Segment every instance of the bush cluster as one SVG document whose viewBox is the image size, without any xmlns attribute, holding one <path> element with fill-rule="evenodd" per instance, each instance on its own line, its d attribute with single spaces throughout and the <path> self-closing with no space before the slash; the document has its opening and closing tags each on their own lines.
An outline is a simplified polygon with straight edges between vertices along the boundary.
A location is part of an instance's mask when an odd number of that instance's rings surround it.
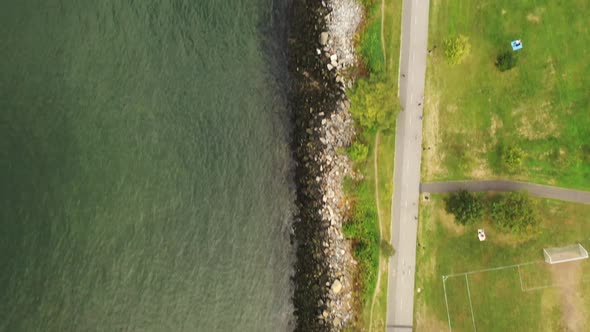
<svg viewBox="0 0 590 332">
<path fill-rule="evenodd" d="M 446 210 L 455 216 L 455 221 L 463 225 L 472 224 L 482 219 L 484 210 L 484 205 L 481 198 L 475 194 L 463 190 L 452 194 L 445 200 Z"/>
<path fill-rule="evenodd" d="M 400 104 L 398 99 L 394 97 L 394 85 L 392 81 L 388 79 L 380 78 L 375 75 L 371 75 L 371 77 L 359 79 L 349 94 L 349 98 L 351 102 L 350 112 L 353 117 L 361 127 L 371 130 L 374 129 L 389 129 L 393 127 L 397 114 L 400 110 Z"/>
<path fill-rule="evenodd" d="M 350 158 L 351 159 L 356 162 L 364 162 L 367 158 L 369 150 L 367 146 L 364 144 L 358 141 L 354 143 L 348 148 L 347 153 Z"/>
<path fill-rule="evenodd" d="M 343 225 L 343 232 L 346 237 L 352 240 L 353 248 L 353 256 L 358 263 L 358 274 L 357 281 L 360 292 L 363 296 L 363 301 L 367 301 L 372 293 L 370 290 L 375 288 L 378 270 L 379 260 L 380 237 L 378 226 L 378 217 L 374 197 L 372 194 L 372 189 L 368 181 L 362 181 L 357 183 L 352 183 L 347 192 L 352 192 L 354 199 L 354 206 L 352 215 L 348 222 Z"/>
<path fill-rule="evenodd" d="M 539 222 L 539 217 L 536 204 L 535 203 L 526 192 L 512 192 L 505 195 L 498 201 L 493 203 L 491 209 L 491 215 L 494 223 L 501 231 L 516 233 L 532 233 L 535 229 Z"/>
<path fill-rule="evenodd" d="M 454 215 L 457 223 L 463 225 L 469 225 L 483 220 L 486 209 L 488 209 L 493 224 L 501 231 L 515 233 L 531 233 L 535 231 L 539 223 L 539 217 L 537 204 L 531 198 L 527 192 L 512 192 L 495 197 L 495 201 L 484 200 L 482 196 L 463 190 L 449 195 L 445 201 L 445 205 L 446 211 Z"/>
<path fill-rule="evenodd" d="M 503 72 L 511 69 L 516 66 L 517 62 L 517 58 L 513 51 L 506 51 L 499 54 L 496 59 L 496 63 L 495 64 L 498 69 Z"/>
<path fill-rule="evenodd" d="M 507 171 L 513 173 L 519 171 L 522 167 L 524 161 L 527 155 L 519 146 L 511 145 L 503 150 L 501 155 L 503 165 Z"/>
<path fill-rule="evenodd" d="M 452 65 L 458 64 L 462 62 L 469 54 L 471 50 L 471 46 L 467 37 L 463 35 L 460 35 L 452 37 L 446 38 L 443 42 L 443 46 L 445 57 L 448 63 Z"/>
</svg>

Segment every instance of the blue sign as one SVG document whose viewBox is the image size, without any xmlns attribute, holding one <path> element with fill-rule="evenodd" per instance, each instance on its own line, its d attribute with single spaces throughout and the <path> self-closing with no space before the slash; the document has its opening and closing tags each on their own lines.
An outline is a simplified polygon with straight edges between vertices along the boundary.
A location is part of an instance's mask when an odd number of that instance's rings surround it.
<svg viewBox="0 0 590 332">
<path fill-rule="evenodd" d="M 519 39 L 511 42 L 511 44 L 513 51 L 515 51 L 519 50 L 523 48 L 522 41 Z"/>
</svg>

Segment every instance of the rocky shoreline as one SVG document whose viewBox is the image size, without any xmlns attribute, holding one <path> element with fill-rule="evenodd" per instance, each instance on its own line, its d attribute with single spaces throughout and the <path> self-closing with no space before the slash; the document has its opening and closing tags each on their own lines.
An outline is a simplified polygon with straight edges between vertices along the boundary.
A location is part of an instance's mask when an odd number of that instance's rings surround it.
<svg viewBox="0 0 590 332">
<path fill-rule="evenodd" d="M 297 331 L 340 331 L 350 323 L 354 315 L 353 309 L 352 286 L 355 262 L 352 257 L 350 243 L 343 237 L 342 224 L 349 208 L 345 199 L 342 187 L 345 175 L 353 175 L 348 157 L 339 151 L 350 145 L 355 134 L 352 119 L 348 111 L 350 104 L 343 92 L 353 84 L 350 80 L 339 74 L 356 63 L 352 41 L 362 15 L 361 7 L 353 0 L 333 0 L 329 1 L 303 0 L 293 2 L 291 14 L 292 19 L 289 37 L 289 69 L 293 84 L 291 99 L 295 127 L 293 146 L 296 162 L 297 201 L 298 211 L 294 224 L 294 240 L 297 256 L 294 278 L 294 301 Z"/>
</svg>

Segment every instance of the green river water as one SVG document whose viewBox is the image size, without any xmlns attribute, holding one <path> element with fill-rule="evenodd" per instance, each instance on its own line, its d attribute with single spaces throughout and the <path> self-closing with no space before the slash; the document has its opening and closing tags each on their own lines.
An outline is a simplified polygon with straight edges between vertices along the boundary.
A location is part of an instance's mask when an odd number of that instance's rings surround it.
<svg viewBox="0 0 590 332">
<path fill-rule="evenodd" d="M 284 20 L 276 20 L 277 3 L 272 0 L 144 0 L 140 1 L 8 0 L 0 4 L 0 331 L 283 331 L 292 328 L 291 288 L 290 279 L 293 261 L 289 235 L 294 198 L 289 147 L 288 112 L 281 86 L 284 64 L 279 38 Z"/>
</svg>

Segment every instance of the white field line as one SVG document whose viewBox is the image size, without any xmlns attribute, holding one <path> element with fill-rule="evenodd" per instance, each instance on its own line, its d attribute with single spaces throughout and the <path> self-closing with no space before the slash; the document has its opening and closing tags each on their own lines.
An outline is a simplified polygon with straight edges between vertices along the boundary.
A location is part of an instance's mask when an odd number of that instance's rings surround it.
<svg viewBox="0 0 590 332">
<path fill-rule="evenodd" d="M 557 288 L 561 287 L 574 286 L 578 284 L 579 283 L 562 283 L 560 284 L 553 284 L 541 286 L 526 288 L 522 290 L 526 292 L 530 291 L 533 291 L 550 288 Z M 589 277 L 579 280 L 583 283 L 590 281 L 590 277 Z"/>
<path fill-rule="evenodd" d="M 446 282 L 447 276 L 442 276 L 443 281 L 443 285 L 445 300 L 446 307 L 448 320 L 449 330 L 450 331 L 452 331 L 451 324 L 450 315 L 449 311 L 447 295 L 446 290 Z"/>
<path fill-rule="evenodd" d="M 465 272 L 446 275 L 448 277 L 453 277 L 467 275 L 484 272 L 494 271 L 499 270 L 518 267 L 520 266 L 524 266 L 533 264 L 538 263 L 544 261 L 531 261 L 533 262 L 529 262 L 517 264 L 503 266 L 492 268 L 477 270 L 469 271 Z"/>
<path fill-rule="evenodd" d="M 469 285 L 468 276 L 469 275 L 465 274 L 465 278 L 467 289 L 469 302 L 470 306 L 472 322 L 473 322 L 474 331 L 477 332 L 476 325 L 475 326 L 474 312 L 473 310 L 471 298 Z"/>
<path fill-rule="evenodd" d="M 550 264 L 556 264 L 568 262 L 573 261 L 585 259 L 589 258 L 590 257 L 582 256 L 581 257 L 577 257 L 568 259 L 561 260 L 554 262 L 553 262 L 550 257 Z"/>
</svg>

